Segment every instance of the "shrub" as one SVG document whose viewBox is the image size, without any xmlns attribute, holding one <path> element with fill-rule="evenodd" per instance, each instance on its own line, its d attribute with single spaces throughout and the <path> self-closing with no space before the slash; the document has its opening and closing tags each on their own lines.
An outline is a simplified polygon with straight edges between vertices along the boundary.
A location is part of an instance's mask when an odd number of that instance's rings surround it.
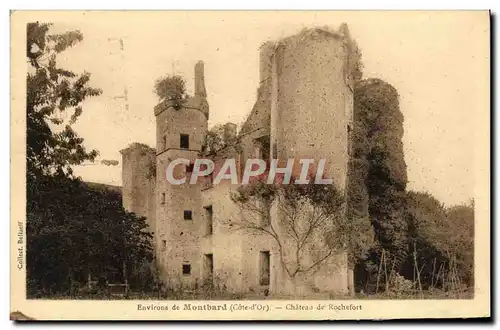
<svg viewBox="0 0 500 330">
<path fill-rule="evenodd" d="M 160 100 L 171 100 L 176 101 L 176 109 L 180 108 L 181 103 L 186 97 L 185 80 L 181 77 L 176 75 L 172 76 L 166 76 L 158 78 L 155 82 L 154 91 Z"/>
</svg>

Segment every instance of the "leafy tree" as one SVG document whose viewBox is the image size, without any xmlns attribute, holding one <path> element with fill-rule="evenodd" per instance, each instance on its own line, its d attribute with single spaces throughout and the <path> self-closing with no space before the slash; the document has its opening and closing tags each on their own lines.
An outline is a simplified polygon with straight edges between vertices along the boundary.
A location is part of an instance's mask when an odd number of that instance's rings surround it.
<svg viewBox="0 0 500 330">
<path fill-rule="evenodd" d="M 133 270 L 146 261 L 151 261 L 152 255 L 151 234 L 147 232 L 145 219 L 123 210 L 121 206 L 121 194 L 112 191 L 95 189 L 77 180 L 66 179 L 62 182 L 48 178 L 44 180 L 37 180 L 35 186 L 37 191 L 28 202 L 29 213 L 28 240 L 28 272 L 30 281 L 29 294 L 41 293 L 47 295 L 57 293 L 66 293 L 74 282 L 86 283 L 88 275 L 92 275 L 94 279 L 104 275 L 109 281 L 124 281 L 123 269 Z"/>
<path fill-rule="evenodd" d="M 167 75 L 159 78 L 155 81 L 154 91 L 158 98 L 162 101 L 170 101 L 174 102 L 174 108 L 177 110 L 181 109 L 182 105 L 187 97 L 184 79 L 180 76 L 176 75 L 171 76 Z"/>
<path fill-rule="evenodd" d="M 450 207 L 446 209 L 446 217 L 449 230 L 448 232 L 447 245 L 443 250 L 452 260 L 458 271 L 456 275 L 461 281 L 470 287 L 474 287 L 474 223 L 475 219 L 474 214 L 474 202 L 472 199 L 469 203 Z"/>
<path fill-rule="evenodd" d="M 369 197 L 366 183 L 368 174 L 369 164 L 367 157 L 370 148 L 366 134 L 366 123 L 361 120 L 357 120 L 358 116 L 359 106 L 355 110 L 350 145 L 350 154 L 348 166 L 347 197 L 347 217 L 357 229 L 355 235 L 350 243 L 350 263 L 352 267 L 363 259 L 370 248 L 372 247 L 374 234 L 369 215 Z"/>
<path fill-rule="evenodd" d="M 164 99 L 170 100 L 173 99 L 183 99 L 186 95 L 185 83 L 184 79 L 180 76 L 177 75 L 169 76 L 168 75 L 163 77 L 158 78 L 155 82 L 155 92 L 158 97 L 163 100 Z"/>
<path fill-rule="evenodd" d="M 409 255 L 402 273 L 408 278 L 419 280 L 423 287 L 443 285 L 437 275 L 443 264 L 448 262 L 447 258 L 442 252 L 442 244 L 447 241 L 446 218 L 446 211 L 444 205 L 430 194 L 426 193 L 409 191 L 407 195 L 406 215 L 408 223 L 408 235 Z"/>
<path fill-rule="evenodd" d="M 56 63 L 57 55 L 72 46 L 83 40 L 82 34 L 78 31 L 72 31 L 61 34 L 49 34 L 51 24 L 29 23 L 27 27 L 27 57 L 29 65 L 27 80 L 27 163 L 28 182 L 42 175 L 72 176 L 71 166 L 80 164 L 87 160 L 93 161 L 98 154 L 96 150 L 87 151 L 83 144 L 83 139 L 70 127 L 84 111 L 81 104 L 86 98 L 100 95 L 103 91 L 87 86 L 90 79 L 90 74 L 86 72 L 79 75 L 72 72 L 58 67 Z"/>
<path fill-rule="evenodd" d="M 472 205 L 458 205 L 446 207 L 429 193 L 409 191 L 407 197 L 407 216 L 410 251 L 415 254 L 415 258 L 407 261 L 406 276 L 411 277 L 410 272 L 416 274 L 418 268 L 420 279 L 424 286 L 442 287 L 447 289 L 456 288 L 460 284 L 473 285 L 474 209 Z"/>
<path fill-rule="evenodd" d="M 42 294 L 66 293 L 72 289 L 71 283 L 85 281 L 88 274 L 106 275 L 111 279 L 113 272 L 123 274 L 120 270 L 132 267 L 137 263 L 151 258 L 151 237 L 145 230 L 145 220 L 122 210 L 120 196 L 91 189 L 74 176 L 71 167 L 87 160 L 94 161 L 98 153 L 94 150 L 87 151 L 83 144 L 83 140 L 71 127 L 83 112 L 81 104 L 87 98 L 101 94 L 101 90 L 89 87 L 90 73 L 84 73 L 80 75 L 58 67 L 56 61 L 58 54 L 84 40 L 80 32 L 72 31 L 61 34 L 50 34 L 50 24 L 28 23 L 27 28 L 27 60 L 28 64 L 27 87 L 27 248 L 27 264 L 28 294 L 32 295 L 42 290 Z M 107 161 L 104 165 L 113 165 Z"/>
<path fill-rule="evenodd" d="M 215 157 L 228 152 L 241 152 L 240 141 L 236 135 L 229 135 L 227 130 L 224 125 L 219 124 L 207 131 L 204 137 L 202 148 L 202 155 L 209 157 Z"/>
<path fill-rule="evenodd" d="M 368 174 L 369 165 L 367 155 L 369 147 L 365 131 L 364 121 L 354 119 L 351 137 L 351 149 L 348 166 L 347 195 L 347 206 L 346 215 L 353 228 L 351 240 L 349 242 L 349 267 L 352 271 L 354 276 L 355 288 L 359 291 L 366 283 L 368 274 L 366 270 L 365 260 L 369 251 L 374 248 L 374 231 L 371 223 L 368 209 L 369 207 L 369 197 L 366 183 Z"/>
<path fill-rule="evenodd" d="M 354 112 L 356 136 L 353 147 L 354 155 L 352 165 L 353 181 L 358 183 L 352 198 L 357 202 L 357 212 L 362 216 L 366 215 L 366 200 L 368 208 L 368 212 L 375 234 L 375 239 L 381 249 L 389 254 L 389 260 L 393 260 L 397 271 L 406 258 L 407 250 L 407 224 L 404 216 L 405 204 L 405 192 L 407 180 L 406 167 L 404 159 L 402 139 L 403 133 L 403 116 L 399 108 L 399 97 L 395 88 L 380 79 L 365 79 L 356 85 L 354 97 Z M 378 264 L 381 259 L 381 253 L 373 250 L 370 258 Z M 366 192 L 360 181 L 365 180 Z"/>
<path fill-rule="evenodd" d="M 348 197 L 348 218 L 359 220 L 357 226 L 368 234 L 367 225 L 361 219 L 369 218 L 375 234 L 375 241 L 366 255 L 364 266 L 361 273 L 365 273 L 364 283 L 376 281 L 388 285 L 392 277 L 399 273 L 416 282 L 421 288 L 436 287 L 455 289 L 461 284 L 473 285 L 473 261 L 474 213 L 473 204 L 446 207 L 430 194 L 417 192 L 406 192 L 407 176 L 402 144 L 403 128 L 403 116 L 399 108 L 399 97 L 395 88 L 380 79 L 367 79 L 358 82 L 355 87 L 354 102 L 354 123 L 352 133 L 352 152 L 349 164 Z M 358 247 L 367 247 L 366 240 L 358 239 Z"/>
</svg>

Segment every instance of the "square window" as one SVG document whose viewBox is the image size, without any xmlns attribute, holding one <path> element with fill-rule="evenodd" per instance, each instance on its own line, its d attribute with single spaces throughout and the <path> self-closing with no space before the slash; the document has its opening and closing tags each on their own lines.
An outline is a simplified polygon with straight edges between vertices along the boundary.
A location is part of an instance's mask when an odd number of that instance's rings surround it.
<svg viewBox="0 0 500 330">
<path fill-rule="evenodd" d="M 180 148 L 185 149 L 189 149 L 189 135 L 187 134 L 180 134 Z"/>
<path fill-rule="evenodd" d="M 184 220 L 192 220 L 192 211 L 190 210 L 184 210 Z"/>
<path fill-rule="evenodd" d="M 183 264 L 182 267 L 182 274 L 185 275 L 190 275 L 191 273 L 191 265 L 189 264 Z"/>
<path fill-rule="evenodd" d="M 165 200 L 166 196 L 165 198 L 165 193 L 162 193 L 161 196 L 161 204 L 165 204 Z"/>
</svg>

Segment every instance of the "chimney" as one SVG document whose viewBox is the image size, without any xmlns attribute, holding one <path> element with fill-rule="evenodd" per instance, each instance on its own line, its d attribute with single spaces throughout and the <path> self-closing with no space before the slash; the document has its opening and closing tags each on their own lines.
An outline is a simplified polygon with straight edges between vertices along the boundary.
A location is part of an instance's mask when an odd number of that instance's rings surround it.
<svg viewBox="0 0 500 330">
<path fill-rule="evenodd" d="M 206 98 L 206 92 L 204 78 L 204 62 L 202 61 L 198 61 L 195 66 L 195 96 L 203 97 Z"/>
</svg>

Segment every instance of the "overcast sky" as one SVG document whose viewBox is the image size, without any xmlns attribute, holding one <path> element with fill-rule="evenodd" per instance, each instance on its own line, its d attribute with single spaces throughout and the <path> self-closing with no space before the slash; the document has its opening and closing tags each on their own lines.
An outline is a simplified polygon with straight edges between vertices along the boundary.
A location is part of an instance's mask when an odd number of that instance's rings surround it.
<svg viewBox="0 0 500 330">
<path fill-rule="evenodd" d="M 155 122 L 153 111 L 157 99 L 153 92 L 154 80 L 160 76 L 174 73 L 183 75 L 187 79 L 188 91 L 192 91 L 193 67 L 197 60 L 205 61 L 205 78 L 210 106 L 210 125 L 231 121 L 240 124 L 253 106 L 259 79 L 258 48 L 262 42 L 295 33 L 304 27 L 329 25 L 336 28 L 341 22 L 346 22 L 363 53 L 364 77 L 381 78 L 394 86 L 400 94 L 400 105 L 404 118 L 404 152 L 408 169 L 409 189 L 428 191 L 447 204 L 461 203 L 474 196 L 474 128 L 475 112 L 484 110 L 487 81 L 489 41 L 487 14 L 459 12 L 279 12 L 232 13 L 228 12 L 178 12 L 106 13 L 89 12 L 54 21 L 58 30 L 78 29 L 84 34 L 84 41 L 72 49 L 61 54 L 59 65 L 77 71 L 90 71 L 92 86 L 103 88 L 104 94 L 84 103 L 84 112 L 74 129 L 85 139 L 86 147 L 98 149 L 102 159 L 122 160 L 119 151 L 132 142 L 140 142 L 155 146 Z M 121 185 L 121 165 L 116 167 L 96 166 L 79 167 L 76 171 L 84 180 Z M 112 97 L 122 95 L 125 85 L 128 90 L 128 111 L 123 100 Z M 123 58 L 119 45 L 113 38 L 124 38 Z"/>
</svg>

